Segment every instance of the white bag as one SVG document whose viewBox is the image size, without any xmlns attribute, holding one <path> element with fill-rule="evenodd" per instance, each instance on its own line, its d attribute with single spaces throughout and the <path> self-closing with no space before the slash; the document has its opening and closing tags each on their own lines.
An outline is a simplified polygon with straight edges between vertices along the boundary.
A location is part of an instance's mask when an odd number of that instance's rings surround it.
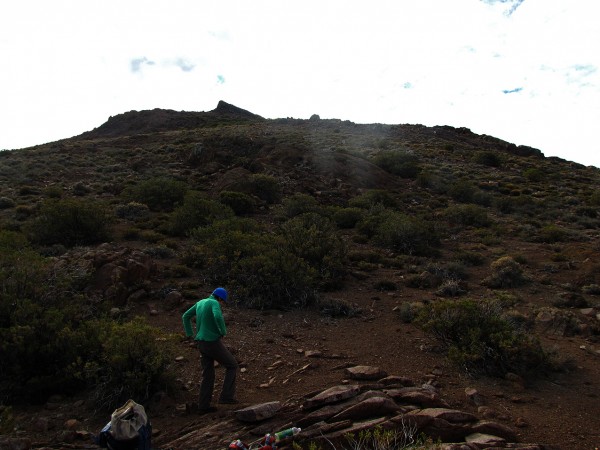
<svg viewBox="0 0 600 450">
<path fill-rule="evenodd" d="M 130 399 L 121 407 L 115 410 L 111 416 L 111 427 L 110 432 L 115 439 L 120 440 L 126 440 L 133 439 L 138 437 L 140 428 L 147 424 L 147 416 L 143 406 Z"/>
</svg>

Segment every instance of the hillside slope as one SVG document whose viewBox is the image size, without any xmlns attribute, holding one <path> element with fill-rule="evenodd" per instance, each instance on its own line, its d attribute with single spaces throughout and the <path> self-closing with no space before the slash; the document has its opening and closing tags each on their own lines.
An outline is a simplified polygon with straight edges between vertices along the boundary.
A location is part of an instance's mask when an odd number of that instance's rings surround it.
<svg viewBox="0 0 600 450">
<path fill-rule="evenodd" d="M 477 388 L 501 422 L 517 429 L 519 441 L 554 444 L 566 449 L 589 449 L 599 445 L 600 387 L 600 170 L 556 158 L 546 158 L 541 151 L 473 133 L 464 128 L 366 124 L 337 120 L 266 119 L 221 101 L 215 110 L 204 113 L 158 110 L 123 113 L 81 136 L 26 149 L 0 153 L 0 230 L 24 233 L 34 244 L 35 250 L 58 265 L 89 271 L 82 295 L 107 306 L 122 321 L 138 315 L 167 332 L 181 334 L 181 312 L 220 283 L 229 288 L 236 305 L 227 311 L 228 343 L 242 364 L 238 392 L 243 406 L 269 400 L 287 401 L 341 381 L 340 365 L 349 363 L 378 366 L 389 373 L 435 384 L 451 406 L 481 415 L 486 412 L 465 397 L 465 388 Z M 327 220 L 326 238 L 343 244 L 344 252 L 328 246 L 318 263 L 311 288 L 298 287 L 289 298 L 267 293 L 272 286 L 256 276 L 267 264 L 242 273 L 244 261 L 261 261 L 249 248 L 229 260 L 231 272 L 217 270 L 199 261 L 210 256 L 202 239 L 174 229 L 178 212 L 188 197 L 171 195 L 180 187 L 220 206 L 205 226 L 209 227 L 228 205 L 240 217 L 260 228 L 260 245 L 270 252 L 268 238 L 276 243 L 304 212 Z M 439 342 L 411 321 L 420 309 L 448 300 L 497 300 L 514 320 L 540 339 L 545 348 L 556 352 L 561 370 L 528 379 L 522 376 L 468 373 L 447 358 Z M 47 204 L 70 199 L 107 208 L 111 217 L 108 233 L 101 241 L 79 245 L 41 239 L 33 226 Z M 149 408 L 164 444 L 198 419 L 182 414 L 181 405 L 193 400 L 200 377 L 197 353 L 186 341 L 177 341 L 172 367 L 176 374 L 176 387 Z M 77 418 L 92 432 L 106 420 L 107 414 L 75 396 L 57 400 L 72 417 L 63 417 L 43 409 L 43 404 L 14 406 L 15 419 L 21 430 L 31 430 L 36 419 L 49 417 L 60 429 L 67 418 Z M 131 259 L 149 269 L 114 288 L 115 278 L 105 278 L 109 263 L 124 268 Z M 514 262 L 523 283 L 509 277 L 493 284 L 501 260 Z M 159 188 L 159 195 L 136 189 L 145 183 Z M 223 408 L 209 423 L 225 419 L 232 408 Z M 48 440 L 58 432 L 51 427 L 36 433 Z M 274 301 L 259 308 L 262 294 Z M 206 235 L 207 242 L 233 242 Z M 306 352 L 315 350 L 320 356 L 309 358 Z M 304 248 L 305 260 L 314 256 Z"/>
</svg>

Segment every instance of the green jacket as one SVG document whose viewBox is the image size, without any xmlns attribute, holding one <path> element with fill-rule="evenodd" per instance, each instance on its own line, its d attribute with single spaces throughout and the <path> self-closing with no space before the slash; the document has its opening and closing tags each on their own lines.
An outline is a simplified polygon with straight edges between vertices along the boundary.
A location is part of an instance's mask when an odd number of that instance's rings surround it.
<svg viewBox="0 0 600 450">
<path fill-rule="evenodd" d="M 210 341 L 215 341 L 226 335 L 226 328 L 221 309 L 218 300 L 213 295 L 199 301 L 185 312 L 182 317 L 185 333 L 188 338 L 193 335 L 191 320 L 195 315 L 196 319 L 196 333 L 194 337 L 195 340 Z"/>
</svg>

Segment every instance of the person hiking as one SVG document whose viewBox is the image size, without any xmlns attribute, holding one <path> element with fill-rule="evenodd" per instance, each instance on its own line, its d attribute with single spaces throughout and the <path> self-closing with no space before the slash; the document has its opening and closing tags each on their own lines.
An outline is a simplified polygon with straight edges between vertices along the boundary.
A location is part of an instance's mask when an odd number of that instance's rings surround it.
<svg viewBox="0 0 600 450">
<path fill-rule="evenodd" d="M 211 406 L 215 379 L 214 361 L 219 362 L 226 370 L 222 388 L 219 399 L 220 404 L 234 404 L 238 403 L 235 397 L 236 378 L 238 366 L 237 361 L 221 341 L 226 334 L 226 328 L 221 307 L 227 304 L 228 294 L 224 288 L 218 286 L 208 298 L 200 300 L 183 314 L 182 319 L 186 337 L 192 337 L 193 333 L 191 319 L 196 317 L 196 332 L 194 338 L 201 355 L 202 378 L 199 395 L 198 410 L 201 414 L 217 411 L 216 407 Z"/>
</svg>

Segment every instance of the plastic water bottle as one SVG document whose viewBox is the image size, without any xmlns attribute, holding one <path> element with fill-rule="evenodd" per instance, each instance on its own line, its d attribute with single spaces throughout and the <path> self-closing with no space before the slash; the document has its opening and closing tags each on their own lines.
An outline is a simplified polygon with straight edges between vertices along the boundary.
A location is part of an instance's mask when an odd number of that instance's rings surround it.
<svg viewBox="0 0 600 450">
<path fill-rule="evenodd" d="M 284 430 L 278 431 L 280 432 L 275 433 L 276 440 L 279 441 L 285 438 L 298 434 L 301 430 L 302 429 L 297 427 L 293 427 Z"/>
<path fill-rule="evenodd" d="M 247 446 L 239 439 L 238 439 L 234 441 L 229 445 L 229 449 L 234 450 L 247 450 Z"/>
</svg>

